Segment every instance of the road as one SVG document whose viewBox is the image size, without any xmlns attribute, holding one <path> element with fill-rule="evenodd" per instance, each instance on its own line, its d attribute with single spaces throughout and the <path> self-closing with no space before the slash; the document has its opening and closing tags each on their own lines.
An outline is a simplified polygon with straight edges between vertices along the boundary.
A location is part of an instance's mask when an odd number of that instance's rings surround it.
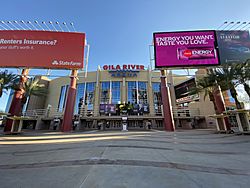
<svg viewBox="0 0 250 188">
<path fill-rule="evenodd" d="M 0 187 L 22 188 L 45 188 L 43 187 L 62 188 L 80 187 L 93 188 L 99 187 L 102 188 L 167 188 L 165 187 L 192 188 L 200 187 L 209 188 L 218 188 L 216 187 L 234 188 L 239 187 L 246 188 L 250 187 L 250 136 L 226 134 L 216 134 L 211 130 L 185 130 L 174 132 L 155 131 L 101 132 L 96 131 L 84 133 L 80 132 L 72 133 L 48 132 L 27 132 L 22 135 L 14 136 L 0 136 Z"/>
</svg>

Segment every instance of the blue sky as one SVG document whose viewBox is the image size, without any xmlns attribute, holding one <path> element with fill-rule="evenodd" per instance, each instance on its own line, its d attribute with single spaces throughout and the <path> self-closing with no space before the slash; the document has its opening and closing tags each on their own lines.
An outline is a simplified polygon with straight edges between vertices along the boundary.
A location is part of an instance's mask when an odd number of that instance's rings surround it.
<svg viewBox="0 0 250 188">
<path fill-rule="evenodd" d="M 45 0 L 41 1 L 27 0 L 9 0 L 0 2 L 1 7 L 0 16 L 1 20 L 26 20 L 35 21 L 33 20 L 45 21 L 74 22 L 77 31 L 86 32 L 88 43 L 91 45 L 89 61 L 89 70 L 95 70 L 98 65 L 132 63 L 149 65 L 149 45 L 152 40 L 152 33 L 158 31 L 198 30 L 199 29 L 215 29 L 221 25 L 225 20 L 236 21 L 250 21 L 250 14 L 249 10 L 250 4 L 250 0 L 191 0 L 187 1 L 183 0 L 176 1 L 164 0 L 88 0 Z M 6 94 L 0 101 L 0 110 L 5 108 Z"/>
</svg>

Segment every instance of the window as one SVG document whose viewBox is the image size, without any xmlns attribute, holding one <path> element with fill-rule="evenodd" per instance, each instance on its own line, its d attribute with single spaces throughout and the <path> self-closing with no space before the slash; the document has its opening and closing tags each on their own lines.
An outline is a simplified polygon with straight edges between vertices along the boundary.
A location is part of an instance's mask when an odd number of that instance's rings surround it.
<svg viewBox="0 0 250 188">
<path fill-rule="evenodd" d="M 109 104 L 110 100 L 110 82 L 101 82 L 101 91 L 100 100 L 100 104 Z"/>
<path fill-rule="evenodd" d="M 65 106 L 66 102 L 66 98 L 68 89 L 68 85 L 63 86 L 61 87 L 61 91 L 58 105 L 58 111 L 61 112 L 62 112 Z"/>
<path fill-rule="evenodd" d="M 74 110 L 75 114 L 79 114 L 79 111 L 82 105 L 82 104 L 84 97 L 83 97 L 84 95 L 85 83 L 81 83 L 77 84 L 77 89 L 76 93 L 77 91 L 75 103 L 75 108 Z"/>
<path fill-rule="evenodd" d="M 147 83 L 145 82 L 138 82 L 138 96 L 139 104 L 147 104 Z"/>
<path fill-rule="evenodd" d="M 76 113 L 74 114 L 79 113 L 79 109 L 83 104 L 84 106 L 83 102 L 85 102 L 85 107 L 88 111 L 93 111 L 94 101 L 95 87 L 95 83 L 93 82 L 88 82 L 90 83 L 86 83 L 86 89 L 85 87 L 85 83 L 80 83 L 77 85 L 77 89 L 75 105 L 74 111 Z M 84 91 L 85 93 L 85 101 L 84 98 Z M 87 89 L 86 90 L 86 91 L 83 90 Z"/>
<path fill-rule="evenodd" d="M 128 102 L 130 102 L 132 104 L 138 103 L 139 104 L 147 104 L 147 83 L 145 82 L 137 82 L 133 81 L 135 82 L 128 82 Z"/>
<path fill-rule="evenodd" d="M 93 111 L 94 109 L 94 104 L 95 88 L 95 83 L 93 82 L 89 82 L 91 83 L 87 83 L 86 88 L 85 101 L 85 105 L 87 105 L 87 110 L 89 111 Z"/>
<path fill-rule="evenodd" d="M 120 94 L 121 96 L 120 88 L 120 84 L 121 86 L 120 82 L 116 81 L 118 82 L 112 82 L 112 87 L 111 92 L 112 90 L 112 96 L 111 94 L 112 99 L 111 103 L 113 104 L 117 104 L 121 102 L 121 98 Z"/>
<path fill-rule="evenodd" d="M 153 95 L 154 100 L 153 98 L 153 100 L 155 109 L 155 113 L 157 113 L 161 112 L 161 106 L 162 102 L 161 95 L 161 88 L 160 83 L 152 83 Z"/>
<path fill-rule="evenodd" d="M 127 94 L 128 98 L 128 103 L 129 101 L 132 105 L 133 104 L 137 103 L 137 88 L 136 83 L 134 80 L 133 82 L 129 82 L 127 83 L 128 85 L 127 84 L 128 90 L 127 90 L 128 92 Z"/>
</svg>

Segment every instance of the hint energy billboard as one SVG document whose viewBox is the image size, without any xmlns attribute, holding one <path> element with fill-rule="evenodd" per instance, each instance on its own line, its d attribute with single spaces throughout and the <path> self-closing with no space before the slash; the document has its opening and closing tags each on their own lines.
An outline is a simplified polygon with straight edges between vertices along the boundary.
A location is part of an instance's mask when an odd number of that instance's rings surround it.
<svg viewBox="0 0 250 188">
<path fill-rule="evenodd" d="M 250 44 L 249 31 L 234 31 L 228 30 L 230 31 L 216 31 L 217 39 L 217 41 L 219 49 L 220 60 L 221 64 L 230 63 L 235 63 L 244 62 L 248 59 L 250 59 Z"/>
<path fill-rule="evenodd" d="M 207 66 L 213 66 L 219 64 L 218 54 L 216 48 L 216 40 L 215 31 L 188 31 L 186 32 L 169 32 L 155 33 L 153 34 L 154 40 L 155 68 L 160 68 L 186 67 Z"/>
<path fill-rule="evenodd" d="M 15 67 L 38 68 L 44 68 L 67 69 L 79 69 L 83 68 L 85 33 L 56 32 L 52 31 L 8 31 L 2 30 L 4 31 L 0 31 L 0 67 Z"/>
</svg>

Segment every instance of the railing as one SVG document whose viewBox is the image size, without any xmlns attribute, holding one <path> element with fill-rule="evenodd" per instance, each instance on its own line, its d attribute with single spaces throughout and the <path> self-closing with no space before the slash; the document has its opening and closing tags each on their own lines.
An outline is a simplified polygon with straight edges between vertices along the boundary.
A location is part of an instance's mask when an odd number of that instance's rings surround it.
<svg viewBox="0 0 250 188">
<path fill-rule="evenodd" d="M 172 110 L 174 118 L 189 118 L 189 117 L 191 118 L 197 116 L 201 115 L 200 114 L 200 112 L 198 108 L 193 108 L 183 107 L 179 108 L 181 107 L 173 107 Z"/>
<path fill-rule="evenodd" d="M 47 109 L 42 109 L 28 110 L 22 113 L 22 116 L 38 118 L 38 117 L 47 118 L 62 117 L 63 115 L 64 110 L 56 108 L 51 108 Z M 174 118 L 190 118 L 201 115 L 200 114 L 200 112 L 198 108 L 193 108 L 181 107 L 183 108 L 177 107 L 173 107 L 172 110 Z M 81 108 L 79 111 L 80 117 L 87 117 L 94 116 L 94 111 L 87 110 L 86 108 Z M 162 106 L 161 108 L 155 109 L 153 113 L 157 116 L 161 116 L 162 114 Z M 141 116 L 147 116 L 151 113 L 138 113 L 140 117 Z M 111 114 L 108 116 L 118 116 L 122 114 L 120 114 Z M 101 116 L 101 114 L 98 112 L 97 114 Z M 104 115 L 102 113 L 102 116 L 106 116 Z"/>
<path fill-rule="evenodd" d="M 64 112 L 64 109 L 53 108 L 49 108 L 47 109 L 42 109 L 28 110 L 22 113 L 22 116 L 27 117 L 31 117 L 36 118 L 41 117 L 45 118 L 58 117 L 62 117 Z"/>
</svg>

